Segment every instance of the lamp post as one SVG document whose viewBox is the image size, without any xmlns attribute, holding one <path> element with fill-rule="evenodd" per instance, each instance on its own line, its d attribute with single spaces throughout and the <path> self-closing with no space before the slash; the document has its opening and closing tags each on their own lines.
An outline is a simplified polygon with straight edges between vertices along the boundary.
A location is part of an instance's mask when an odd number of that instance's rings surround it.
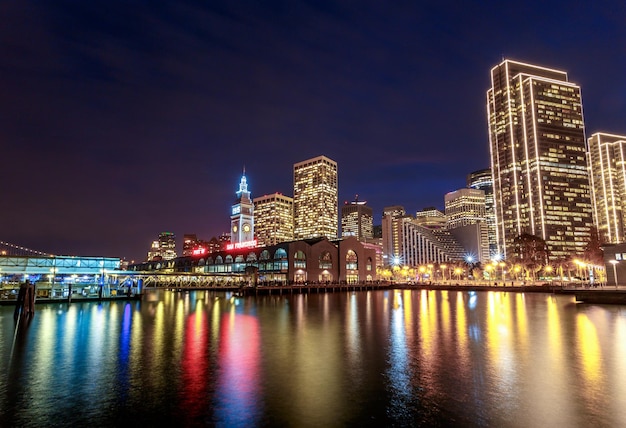
<svg viewBox="0 0 626 428">
<path fill-rule="evenodd" d="M 493 269 L 491 264 L 487 264 L 485 267 L 486 276 L 484 273 L 483 275 L 483 279 L 488 279 L 490 282 L 492 278 L 491 275 L 492 269 Z M 488 283 L 489 285 L 489 282 Z"/>
<path fill-rule="evenodd" d="M 462 271 L 461 268 L 458 267 L 454 269 L 454 273 L 455 273 L 457 277 L 457 281 L 460 281 L 460 275 Z"/>
<path fill-rule="evenodd" d="M 610 260 L 609 262 L 613 265 L 613 269 L 615 285 L 616 289 L 618 288 L 618 282 L 616 266 L 619 262 L 616 260 Z"/>
</svg>

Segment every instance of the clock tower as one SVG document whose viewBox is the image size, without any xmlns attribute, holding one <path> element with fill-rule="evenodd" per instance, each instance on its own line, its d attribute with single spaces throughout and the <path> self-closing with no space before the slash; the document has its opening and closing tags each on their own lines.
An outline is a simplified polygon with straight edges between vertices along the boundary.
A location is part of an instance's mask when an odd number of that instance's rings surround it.
<svg viewBox="0 0 626 428">
<path fill-rule="evenodd" d="M 234 204 L 231 209 L 231 244 L 249 243 L 254 240 L 254 217 L 253 213 L 254 207 L 253 202 L 250 197 L 250 193 L 248 189 L 244 170 L 239 186 L 239 189 L 236 193 L 237 197 Z"/>
</svg>

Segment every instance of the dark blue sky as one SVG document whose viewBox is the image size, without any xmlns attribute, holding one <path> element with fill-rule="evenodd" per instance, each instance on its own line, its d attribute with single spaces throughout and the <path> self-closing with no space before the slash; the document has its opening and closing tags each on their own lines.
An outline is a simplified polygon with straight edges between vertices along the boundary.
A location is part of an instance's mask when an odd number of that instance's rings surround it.
<svg viewBox="0 0 626 428">
<path fill-rule="evenodd" d="M 55 254 L 98 255 L 142 259 L 159 232 L 194 233 L 206 240 L 229 229 L 229 212 L 244 165 L 252 197 L 277 191 L 292 196 L 292 164 L 322 154 L 339 162 L 339 203 L 358 195 L 373 207 L 377 224 L 384 206 L 401 204 L 411 213 L 428 205 L 443 208 L 444 193 L 464 187 L 466 174 L 489 165 L 485 99 L 490 69 L 504 57 L 568 71 L 570 80 L 582 86 L 587 135 L 600 131 L 626 134 L 626 4 L 622 1 L 584 2 L 558 1 L 494 2 L 440 1 L 417 2 L 223 1 L 172 2 L 24 1 L 0 2 L 0 142 L 2 149 L 0 225 L 0 240 Z"/>
</svg>

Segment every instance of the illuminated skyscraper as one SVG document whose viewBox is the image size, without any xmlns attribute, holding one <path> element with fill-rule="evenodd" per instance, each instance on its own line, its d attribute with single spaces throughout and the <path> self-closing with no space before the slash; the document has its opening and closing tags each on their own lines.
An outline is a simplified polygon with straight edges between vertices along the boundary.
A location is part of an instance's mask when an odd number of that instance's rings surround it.
<svg viewBox="0 0 626 428">
<path fill-rule="evenodd" d="M 625 217 L 626 213 L 626 136 L 615 135 L 603 133 L 595 133 L 588 140 L 589 152 L 588 159 L 594 206 L 594 217 L 600 239 L 602 243 L 625 243 L 626 221 Z"/>
<path fill-rule="evenodd" d="M 234 204 L 231 208 L 231 243 L 235 244 L 239 243 L 250 242 L 254 240 L 254 208 L 252 200 L 250 198 L 250 192 L 248 191 L 247 182 L 244 171 L 239 184 L 239 189 L 236 193 L 237 197 Z"/>
<path fill-rule="evenodd" d="M 450 192 L 444 196 L 445 208 L 445 214 L 447 218 L 447 225 L 450 229 L 480 222 L 486 222 L 485 217 L 485 196 L 484 191 L 476 189 L 470 189 L 464 188 L 456 191 Z"/>
<path fill-rule="evenodd" d="M 485 194 L 485 216 L 487 223 L 489 247 L 490 256 L 494 256 L 498 253 L 496 235 L 496 226 L 493 191 L 493 178 L 491 173 L 491 169 L 483 169 L 470 173 L 467 177 L 467 187 L 469 188 L 482 190 Z"/>
<path fill-rule="evenodd" d="M 353 202 L 345 202 L 341 209 L 342 237 L 355 236 L 360 241 L 371 240 L 373 237 L 373 212 L 372 208 L 367 206 L 365 201 L 358 201 L 358 194 Z"/>
<path fill-rule="evenodd" d="M 491 161 L 497 227 L 496 231 L 499 249 L 504 257 L 513 254 L 513 240 L 524 233 L 537 236 L 547 243 L 550 258 L 555 259 L 582 252 L 590 239 L 593 223 L 586 155 L 586 146 L 580 87 L 568 81 L 567 72 L 507 60 L 491 69 L 491 87 L 487 92 L 487 103 Z"/>
<path fill-rule="evenodd" d="M 294 180 L 294 235 L 296 240 L 318 237 L 325 237 L 335 240 L 338 236 L 338 171 L 336 162 L 324 156 L 320 156 L 294 164 L 293 176 Z"/>
<path fill-rule="evenodd" d="M 447 219 L 446 214 L 442 212 L 438 209 L 434 207 L 428 207 L 420 210 L 416 212 L 415 217 L 415 224 L 431 229 L 445 229 L 447 224 Z"/>
<path fill-rule="evenodd" d="M 485 197 L 484 191 L 478 189 L 464 188 L 456 191 L 447 193 L 444 198 L 445 202 L 445 212 L 447 219 L 447 227 L 451 233 L 466 250 L 471 258 L 475 261 L 486 262 L 490 260 L 487 223 L 485 214 L 486 210 Z"/>
<path fill-rule="evenodd" d="M 294 240 L 293 202 L 293 198 L 277 193 L 263 196 L 254 199 L 255 227 L 257 242 L 258 246 L 264 246 L 275 245 L 279 243 Z"/>
<path fill-rule="evenodd" d="M 402 228 L 401 219 L 407 217 L 404 207 L 398 205 L 383 208 L 382 225 L 383 263 L 386 265 L 399 264 L 401 255 Z"/>
<path fill-rule="evenodd" d="M 147 261 L 156 260 L 169 260 L 173 259 L 177 257 L 176 248 L 176 238 L 174 233 L 170 232 L 163 232 L 159 234 L 158 240 L 153 241 L 150 249 L 147 254 Z"/>
</svg>

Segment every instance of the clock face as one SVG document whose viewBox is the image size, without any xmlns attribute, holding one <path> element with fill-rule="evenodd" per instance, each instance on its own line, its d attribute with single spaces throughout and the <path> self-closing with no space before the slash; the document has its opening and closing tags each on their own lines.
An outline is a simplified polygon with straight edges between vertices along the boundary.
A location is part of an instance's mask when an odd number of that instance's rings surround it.
<svg viewBox="0 0 626 428">
<path fill-rule="evenodd" d="M 237 225 L 233 225 L 232 229 L 234 233 L 236 233 L 238 229 Z"/>
<path fill-rule="evenodd" d="M 243 226 L 243 231 L 245 232 L 249 232 L 250 230 L 250 225 L 246 223 L 246 224 L 243 225 L 242 228 Z"/>
</svg>

